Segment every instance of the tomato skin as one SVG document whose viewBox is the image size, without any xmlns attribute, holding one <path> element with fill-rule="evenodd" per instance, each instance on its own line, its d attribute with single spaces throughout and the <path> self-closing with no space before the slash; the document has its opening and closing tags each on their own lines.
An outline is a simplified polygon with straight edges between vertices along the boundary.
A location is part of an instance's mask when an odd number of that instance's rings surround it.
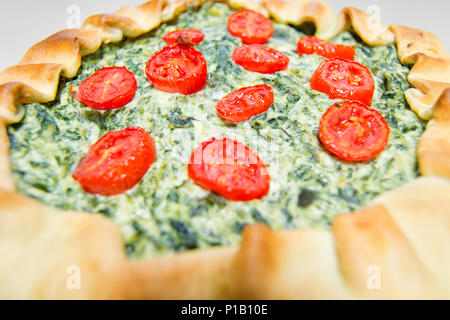
<svg viewBox="0 0 450 320">
<path fill-rule="evenodd" d="M 202 53 L 196 50 L 191 46 L 183 44 L 175 44 L 166 47 L 155 53 L 148 61 L 145 72 L 153 87 L 159 90 L 171 93 L 177 92 L 186 95 L 192 94 L 201 90 L 205 87 L 207 80 L 207 68 L 206 61 Z"/>
<path fill-rule="evenodd" d="M 329 59 L 334 58 L 340 58 L 350 60 L 354 60 L 355 54 L 355 48 L 352 46 L 337 44 L 328 41 L 322 40 L 316 37 L 313 36 L 301 37 L 298 42 L 297 47 L 297 53 L 300 55 L 307 54 L 305 55 L 316 54 Z"/>
<path fill-rule="evenodd" d="M 122 107 L 131 101 L 135 94 L 137 87 L 137 83 L 134 74 L 126 69 L 125 67 L 106 67 L 96 71 L 96 72 L 81 82 L 77 89 L 71 87 L 72 95 L 76 100 L 81 102 L 88 107 L 97 110 L 109 110 Z"/>
<path fill-rule="evenodd" d="M 255 115 L 260 114 L 268 110 L 274 101 L 274 94 L 272 88 L 266 84 L 257 85 L 248 87 L 244 87 L 229 94 L 220 100 L 216 106 L 216 110 L 220 116 L 230 122 L 236 123 L 248 120 Z"/>
<path fill-rule="evenodd" d="M 339 158 L 348 161 L 364 161 L 372 159 L 382 152 L 386 147 L 388 143 L 390 129 L 387 123 L 383 117 L 378 111 L 367 106 L 357 101 L 344 101 L 333 104 L 323 115 L 320 121 L 319 130 L 319 138 L 322 143 L 328 150 Z"/>
<path fill-rule="evenodd" d="M 183 30 L 176 30 L 165 35 L 161 38 L 169 45 L 171 45 L 176 43 L 197 44 L 203 41 L 204 37 L 204 35 L 202 31 L 194 29 L 185 29 Z"/>
<path fill-rule="evenodd" d="M 342 59 L 331 59 L 322 62 L 312 76 L 310 80 L 310 84 L 312 89 L 325 93 L 332 99 L 357 100 L 367 105 L 371 104 L 375 88 L 374 79 L 368 68 L 356 62 Z"/>
<path fill-rule="evenodd" d="M 257 12 L 252 10 L 247 9 L 243 9 L 237 11 L 230 15 L 227 28 L 230 34 L 236 37 L 240 37 L 244 44 L 262 44 L 266 43 L 273 34 L 274 30 L 272 23 L 269 19 Z"/>
<path fill-rule="evenodd" d="M 99 139 L 95 144 L 91 146 L 86 156 L 83 157 L 78 164 L 72 176 L 82 187 L 86 192 L 106 196 L 111 196 L 123 193 L 132 188 L 140 181 L 153 163 L 156 157 L 156 148 L 153 138 L 144 129 L 137 127 L 132 127 L 122 130 L 109 132 Z"/>
<path fill-rule="evenodd" d="M 284 70 L 288 67 L 289 59 L 286 55 L 272 48 L 258 44 L 254 44 L 250 45 L 246 45 L 236 48 L 233 53 L 232 58 L 234 62 L 240 65 L 246 70 L 260 73 L 269 74 Z"/>
<path fill-rule="evenodd" d="M 248 201 L 262 198 L 269 192 L 270 184 L 270 177 L 266 166 L 256 153 L 247 146 L 229 138 L 213 138 L 204 142 L 193 151 L 188 166 L 188 176 L 197 184 L 222 196 L 231 201 Z"/>
</svg>

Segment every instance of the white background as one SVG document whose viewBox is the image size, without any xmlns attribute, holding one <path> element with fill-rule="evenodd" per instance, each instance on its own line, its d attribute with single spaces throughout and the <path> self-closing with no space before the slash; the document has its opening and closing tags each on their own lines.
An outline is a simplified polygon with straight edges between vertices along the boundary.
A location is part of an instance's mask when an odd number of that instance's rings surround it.
<svg viewBox="0 0 450 320">
<path fill-rule="evenodd" d="M 70 5 L 77 5 L 80 9 L 82 21 L 90 15 L 98 13 L 112 13 L 123 5 L 136 6 L 146 1 L 144 0 L 0 0 L 0 35 L 1 39 L 0 62 L 0 70 L 17 63 L 29 47 L 35 43 L 60 30 L 67 28 L 67 24 L 69 15 L 67 11 Z M 394 24 L 408 25 L 416 28 L 433 32 L 443 41 L 448 51 L 450 51 L 450 24 L 448 16 L 450 12 L 450 0 L 328 0 L 334 9 L 336 14 L 345 6 L 353 6 L 365 10 L 371 6 L 379 6 L 382 22 L 387 25 Z"/>
</svg>

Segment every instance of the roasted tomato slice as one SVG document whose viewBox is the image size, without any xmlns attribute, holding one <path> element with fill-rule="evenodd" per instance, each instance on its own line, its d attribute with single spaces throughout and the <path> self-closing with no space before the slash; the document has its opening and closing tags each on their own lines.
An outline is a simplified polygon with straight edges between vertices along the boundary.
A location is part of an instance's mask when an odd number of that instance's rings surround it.
<svg viewBox="0 0 450 320">
<path fill-rule="evenodd" d="M 186 95 L 194 93 L 199 91 L 205 87 L 207 80 L 207 67 L 206 62 L 202 53 L 196 50 L 191 46 L 183 44 L 175 44 L 166 47 L 155 53 L 148 62 L 146 68 L 146 74 L 153 87 L 162 91 L 173 93 L 178 92 Z"/>
<path fill-rule="evenodd" d="M 355 54 L 355 50 L 353 46 L 337 44 L 316 38 L 318 37 L 309 36 L 307 37 L 301 37 L 298 42 L 297 47 L 297 54 L 304 55 L 317 54 L 326 58 L 340 58 L 350 60 L 354 60 Z"/>
<path fill-rule="evenodd" d="M 137 83 L 134 74 L 126 69 L 125 67 L 106 67 L 99 70 L 81 82 L 78 88 L 71 88 L 72 94 L 76 100 L 93 109 L 100 110 L 107 110 L 119 108 L 130 102 L 134 97 L 137 87 Z"/>
<path fill-rule="evenodd" d="M 204 37 L 204 35 L 202 31 L 193 29 L 186 29 L 184 30 L 176 30 L 165 35 L 161 38 L 169 45 L 177 43 L 188 44 L 197 44 L 203 41 Z"/>
<path fill-rule="evenodd" d="M 216 137 L 203 143 L 193 151 L 188 166 L 188 175 L 195 183 L 224 197 L 229 200 L 236 201 L 248 201 L 262 198 L 269 192 L 270 182 L 270 177 L 266 166 L 256 153 L 247 146 L 231 139 L 225 138 L 216 139 Z"/>
<path fill-rule="evenodd" d="M 262 44 L 266 43 L 273 34 L 274 30 L 273 26 L 270 20 L 257 12 L 252 10 L 245 9 L 239 10 L 230 15 L 228 22 L 228 30 L 232 36 L 239 37 L 246 44 Z"/>
<path fill-rule="evenodd" d="M 368 107 L 357 101 L 346 101 L 336 103 L 329 108 L 324 114 L 321 119 L 319 127 L 319 139 L 328 150 L 342 160 L 351 161 L 363 161 L 372 159 L 382 152 L 386 147 L 388 143 L 389 133 L 389 127 L 382 115 L 377 111 Z"/>
<path fill-rule="evenodd" d="M 248 120 L 255 115 L 260 114 L 268 110 L 274 101 L 274 94 L 272 89 L 270 86 L 263 84 L 242 88 L 227 95 L 218 102 L 216 106 L 216 110 L 221 117 L 231 122 L 240 122 Z"/>
<path fill-rule="evenodd" d="M 284 70 L 286 69 L 289 63 L 289 58 L 282 53 L 272 48 L 258 44 L 253 44 L 251 45 L 246 45 L 236 48 L 233 53 L 232 58 L 234 62 L 240 65 L 245 69 L 250 71 L 269 74 Z"/>
<path fill-rule="evenodd" d="M 92 146 L 86 156 L 81 159 L 76 168 L 73 174 L 73 178 L 79 183 L 86 192 L 106 196 L 118 195 L 132 188 L 141 180 L 156 158 L 156 150 L 154 140 L 144 129 L 136 127 L 137 128 L 127 128 L 123 130 L 108 132 Z"/>
<path fill-rule="evenodd" d="M 375 88 L 373 77 L 368 68 L 356 62 L 342 59 L 330 59 L 322 62 L 312 76 L 310 80 L 310 84 L 312 89 L 325 93 L 332 99 L 357 100 L 367 105 L 371 104 Z"/>
</svg>

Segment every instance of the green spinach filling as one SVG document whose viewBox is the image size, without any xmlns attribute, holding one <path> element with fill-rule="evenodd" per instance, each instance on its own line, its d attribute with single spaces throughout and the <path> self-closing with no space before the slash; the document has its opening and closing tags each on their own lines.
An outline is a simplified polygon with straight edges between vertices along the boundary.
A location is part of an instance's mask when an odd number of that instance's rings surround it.
<svg viewBox="0 0 450 320">
<path fill-rule="evenodd" d="M 57 208 L 92 212 L 110 217 L 121 229 L 129 257 L 144 257 L 196 248 L 239 243 L 243 227 L 259 222 L 265 223 L 275 230 L 291 228 L 327 228 L 336 215 L 360 208 L 380 193 L 397 187 L 417 177 L 416 147 L 425 125 L 410 109 L 403 94 L 409 85 L 406 79 L 409 69 L 399 62 L 394 45 L 372 48 L 366 45 L 352 32 L 342 32 L 332 41 L 356 47 L 356 60 L 370 69 L 377 84 L 372 107 L 381 112 L 391 128 L 388 148 L 373 160 L 363 163 L 345 163 L 330 155 L 319 143 L 317 134 L 320 117 L 334 101 L 324 94 L 310 89 L 309 78 L 323 59 L 317 55 L 299 56 L 296 52 L 296 43 L 305 30 L 274 22 L 275 33 L 267 45 L 281 51 L 291 59 L 287 71 L 267 75 L 246 71 L 231 60 L 232 51 L 242 42 L 227 32 L 227 19 L 232 11 L 225 4 L 207 3 L 197 10 L 189 10 L 172 22 L 161 25 L 157 30 L 137 39 L 129 39 L 117 44 L 104 45 L 95 53 L 84 58 L 78 75 L 72 79 L 62 79 L 57 99 L 49 104 L 27 104 L 24 120 L 8 128 L 13 176 L 21 192 Z M 123 129 L 130 126 L 139 126 L 150 132 L 156 141 L 157 159 L 140 183 L 125 194 L 109 197 L 86 194 L 71 176 L 74 168 L 92 144 L 109 131 Z M 197 145 L 213 136 L 234 138 L 255 150 L 267 165 L 271 176 L 270 194 L 263 199 L 247 202 L 231 202 L 196 185 L 188 178 L 186 166 L 191 153 Z M 205 89 L 191 96 L 161 92 L 151 87 L 144 71 L 146 63 L 153 53 L 165 46 L 161 37 L 170 31 L 188 28 L 203 30 L 206 39 L 195 47 L 204 54 L 208 67 L 208 81 Z M 98 111 L 87 108 L 73 99 L 69 87 L 77 84 L 103 66 L 125 66 L 135 74 L 138 84 L 136 97 L 125 107 L 109 111 Z M 275 102 L 268 111 L 240 124 L 228 124 L 216 115 L 215 105 L 225 95 L 242 87 L 262 83 L 270 85 L 275 92 Z"/>
</svg>

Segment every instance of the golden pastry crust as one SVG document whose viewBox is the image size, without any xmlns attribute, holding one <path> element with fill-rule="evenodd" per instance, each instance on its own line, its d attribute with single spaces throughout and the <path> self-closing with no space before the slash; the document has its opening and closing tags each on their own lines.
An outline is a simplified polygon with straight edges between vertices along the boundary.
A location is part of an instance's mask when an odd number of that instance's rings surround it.
<svg viewBox="0 0 450 320">
<path fill-rule="evenodd" d="M 121 235 L 117 226 L 110 220 L 97 215 L 75 212 L 63 212 L 48 207 L 35 200 L 14 192 L 0 191 L 0 252 L 2 259 L 0 270 L 1 298 L 30 298 L 43 299 L 47 298 L 68 299 L 86 298 L 91 299 L 143 299 L 218 298 L 231 297 L 228 291 L 228 270 L 235 252 L 234 248 L 223 248 L 203 250 L 150 260 L 127 261 Z M 72 286 L 71 277 L 74 265 L 78 268 L 81 280 L 79 289 Z"/>
<path fill-rule="evenodd" d="M 424 54 L 419 54 L 415 63 L 408 77 L 408 81 L 416 88 L 406 89 L 405 96 L 412 109 L 423 119 L 427 120 L 432 119 L 433 109 L 439 99 L 443 93 L 445 89 L 450 88 L 450 59 L 431 57 Z"/>
<path fill-rule="evenodd" d="M 342 273 L 351 288 L 361 296 L 365 298 L 387 298 L 391 299 L 401 297 L 409 299 L 424 296 L 429 296 L 434 291 L 422 264 L 409 243 L 385 207 L 381 206 L 367 207 L 358 213 L 338 216 L 333 223 L 333 229 L 336 241 L 336 246 Z M 368 284 L 368 271 L 373 266 L 380 271 L 380 290 L 374 290 Z M 404 286 L 410 279 L 414 279 L 415 285 Z"/>
<path fill-rule="evenodd" d="M 449 230 L 450 226 L 449 195 L 450 180 L 439 177 L 421 177 L 415 181 L 393 191 L 385 193 L 376 198 L 372 203 L 383 205 L 388 211 L 421 264 L 425 271 L 429 282 L 427 286 L 432 292 L 421 291 L 419 279 L 412 277 L 403 285 L 404 294 L 398 296 L 409 296 L 413 295 L 448 299 L 450 295 L 450 276 L 448 272 L 450 264 L 449 246 L 450 240 Z M 410 271 L 419 268 L 413 265 L 413 260 L 409 260 L 409 268 L 405 269 Z"/>
<path fill-rule="evenodd" d="M 2 263 L 0 267 L 1 298 L 27 299 L 32 298 L 56 298 L 61 299 L 74 298 L 117 298 L 122 294 L 124 285 L 121 277 L 126 276 L 121 271 L 121 261 L 124 255 L 119 231 L 112 221 L 108 221 L 99 216 L 95 216 L 83 213 L 57 214 L 55 210 L 47 207 L 36 201 L 13 192 L 0 191 L 0 253 L 2 257 Z M 80 290 L 71 290 L 72 286 L 68 286 L 70 266 L 79 266 L 81 274 Z"/>
<path fill-rule="evenodd" d="M 420 170 L 423 175 L 432 175 L 450 178 L 450 87 L 444 93 L 436 105 L 433 119 L 427 125 L 426 130 L 420 139 L 417 152 L 419 161 L 419 166 Z"/>
<path fill-rule="evenodd" d="M 291 24 L 299 26 L 306 22 L 314 23 L 316 27 L 316 36 L 323 38 L 328 38 L 329 36 L 334 30 L 336 23 L 336 19 L 332 9 L 328 4 L 321 0 L 296 0 L 292 1 L 274 0 L 264 0 L 260 3 L 268 10 L 269 15 L 277 21 L 284 23 Z"/>
<path fill-rule="evenodd" d="M 412 109 L 421 117 L 427 120 L 431 119 L 434 106 L 445 89 L 450 87 L 450 55 L 446 52 L 442 43 L 438 38 L 431 33 L 403 26 L 395 25 L 389 27 L 395 35 L 399 59 L 403 64 L 414 65 L 408 78 L 409 81 L 413 87 L 404 93 Z"/>
<path fill-rule="evenodd" d="M 244 230 L 242 243 L 234 260 L 234 273 L 232 277 L 232 288 L 237 298 L 250 299 L 345 299 L 354 298 L 352 292 L 348 289 L 340 270 L 335 248 L 335 242 L 332 232 L 323 230 L 294 230 L 275 233 L 265 226 L 261 225 L 254 225 Z"/>
<path fill-rule="evenodd" d="M 234 8 L 252 8 L 281 22 L 299 25 L 305 22 L 315 23 L 318 37 L 328 38 L 351 26 L 368 45 L 382 45 L 396 41 L 401 62 L 414 65 L 408 80 L 415 88 L 408 90 L 406 96 L 413 109 L 424 119 L 432 118 L 418 148 L 419 166 L 424 176 L 396 190 L 385 193 L 359 212 L 340 216 L 334 221 L 332 230 L 290 230 L 276 233 L 261 225 L 246 227 L 241 246 L 198 250 L 147 260 L 127 261 L 118 227 L 108 219 L 87 213 L 65 212 L 48 207 L 16 192 L 9 165 L 9 144 L 5 126 L 22 120 L 24 103 L 51 101 L 55 98 L 60 75 L 71 77 L 77 73 L 83 56 L 96 51 L 104 43 L 121 41 L 124 36 L 136 37 L 157 27 L 162 22 L 175 18 L 189 6 L 200 6 L 203 0 L 181 0 L 171 3 L 165 0 L 152 0 L 136 8 L 124 7 L 112 15 L 96 15 L 87 19 L 81 29 L 64 30 L 38 43 L 27 52 L 19 64 L 0 73 L 0 252 L 2 259 L 0 266 L 0 298 L 58 298 L 194 299 L 269 298 L 277 299 L 424 298 L 450 298 L 450 211 L 450 181 L 450 107 L 450 89 L 444 91 L 450 82 L 448 56 L 438 39 L 430 34 L 405 27 L 391 26 L 390 31 L 364 12 L 353 8 L 345 8 L 336 20 L 330 6 L 320 0 L 295 0 L 289 3 L 279 0 L 266 0 L 261 3 L 239 0 L 227 1 Z M 75 290 L 69 282 L 73 266 L 80 269 L 81 287 Z M 373 266 L 379 273 L 380 287 L 371 285 L 368 273 Z"/>
<path fill-rule="evenodd" d="M 43 64 L 37 64 L 17 65 L 9 68 L 0 73 L 0 83 L 20 83 L 40 93 L 39 94 L 27 93 L 25 88 L 21 89 L 23 94 L 24 95 L 19 95 L 18 88 L 14 87 L 1 86 L 2 90 L 4 89 L 6 94 L 8 87 L 10 92 L 10 93 L 17 92 L 14 96 L 16 101 L 19 103 L 46 102 L 52 101 L 56 95 L 57 89 L 58 89 L 59 79 L 63 66 L 59 64 L 41 63 Z M 5 106 L 5 110 L 14 111 L 12 101 L 7 104 L 7 101 L 2 101 L 2 106 Z M 1 98 L 6 97 L 2 94 Z"/>
<path fill-rule="evenodd" d="M 449 58 L 449 54 L 445 51 L 443 43 L 434 35 L 432 33 L 400 25 L 392 25 L 389 29 L 394 33 L 397 46 L 398 54 L 400 61 L 404 64 L 410 65 L 415 63 L 419 55 L 425 55 L 436 58 Z"/>
</svg>

